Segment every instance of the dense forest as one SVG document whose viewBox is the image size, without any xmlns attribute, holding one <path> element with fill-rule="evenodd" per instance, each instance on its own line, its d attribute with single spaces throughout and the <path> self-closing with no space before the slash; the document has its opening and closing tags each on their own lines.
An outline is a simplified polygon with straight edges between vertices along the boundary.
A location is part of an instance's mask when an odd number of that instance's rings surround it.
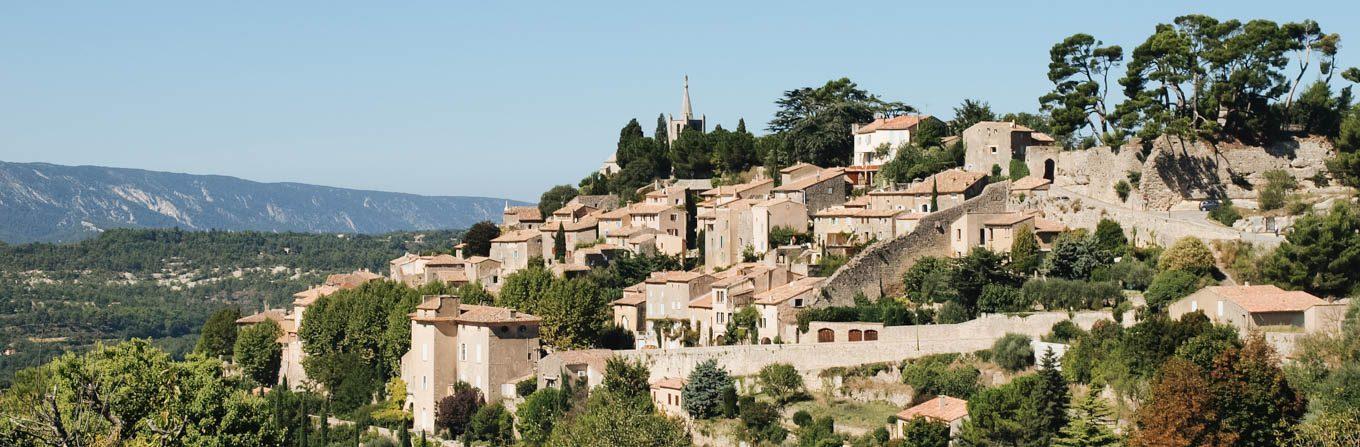
<svg viewBox="0 0 1360 447">
<path fill-rule="evenodd" d="M 86 348 L 96 341 L 147 338 L 177 357 L 192 349 L 198 329 L 215 309 L 234 306 L 244 313 L 289 302 L 293 293 L 315 284 L 329 274 L 364 269 L 385 273 L 385 262 L 406 252 L 448 251 L 461 232 L 448 230 L 365 235 L 286 233 L 120 229 L 105 232 L 99 237 L 72 244 L 38 243 L 0 246 L 0 345 L 7 351 L 0 359 L 0 383 L 7 383 L 15 370 L 44 363 L 64 351 Z"/>
</svg>

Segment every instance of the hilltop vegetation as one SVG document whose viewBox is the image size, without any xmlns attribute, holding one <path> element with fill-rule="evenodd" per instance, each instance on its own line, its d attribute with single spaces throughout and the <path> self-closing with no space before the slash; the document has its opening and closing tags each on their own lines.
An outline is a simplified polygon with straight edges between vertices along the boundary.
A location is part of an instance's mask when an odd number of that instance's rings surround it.
<svg viewBox="0 0 1360 447">
<path fill-rule="evenodd" d="M 0 381 L 6 382 L 16 369 L 42 363 L 66 350 L 83 349 L 95 341 L 148 338 L 177 356 L 192 348 L 198 330 L 211 312 L 221 307 L 236 307 L 247 313 L 265 307 L 277 307 L 290 302 L 292 294 L 319 282 L 328 274 L 352 271 L 359 267 L 382 272 L 387 261 L 406 252 L 448 251 L 459 231 L 436 231 L 379 235 L 332 235 L 297 233 L 281 233 L 121 229 L 107 231 L 99 237 L 72 244 L 41 243 L 0 246 L 0 346 L 14 351 L 0 358 Z"/>
</svg>

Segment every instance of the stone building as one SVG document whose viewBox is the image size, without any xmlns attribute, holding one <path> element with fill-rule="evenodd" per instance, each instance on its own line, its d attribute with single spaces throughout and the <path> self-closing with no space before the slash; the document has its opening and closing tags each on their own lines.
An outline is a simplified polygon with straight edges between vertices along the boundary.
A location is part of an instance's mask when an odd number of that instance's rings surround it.
<svg viewBox="0 0 1360 447">
<path fill-rule="evenodd" d="M 808 277 L 796 280 L 755 295 L 753 302 L 760 315 L 757 325 L 757 330 L 760 344 L 770 344 L 777 340 L 796 344 L 799 337 L 797 327 L 797 311 L 812 303 L 816 296 L 816 290 L 825 278 Z"/>
<path fill-rule="evenodd" d="M 843 254 L 853 246 L 866 244 L 872 241 L 890 239 L 895 236 L 895 216 L 906 211 L 890 209 L 836 208 L 824 209 L 814 215 L 813 228 L 813 239 L 816 244 L 838 254 Z"/>
<path fill-rule="evenodd" d="M 1213 322 L 1232 325 L 1244 331 L 1274 327 L 1296 330 L 1308 333 L 1338 329 L 1346 309 L 1346 304 L 1329 303 L 1304 291 L 1285 291 L 1273 285 L 1246 285 L 1242 286 L 1209 286 L 1167 306 L 1170 317 L 1178 319 L 1186 313 L 1201 311 Z"/>
<path fill-rule="evenodd" d="M 503 220 L 502 227 L 508 231 L 537 229 L 544 221 L 544 217 L 539 209 L 533 206 L 518 206 L 512 207 L 507 205 L 502 216 Z"/>
<path fill-rule="evenodd" d="M 896 438 L 904 437 L 905 427 L 915 418 L 923 418 L 948 425 L 951 438 L 958 435 L 962 425 L 968 416 L 968 402 L 962 399 L 941 395 L 920 404 L 904 410 L 896 415 L 896 420 L 893 427 L 892 435 Z"/>
<path fill-rule="evenodd" d="M 652 400 L 658 411 L 667 416 L 677 418 L 688 418 L 689 414 L 684 408 L 682 397 L 682 392 L 685 384 L 685 380 L 678 378 L 664 378 L 650 384 L 650 391 Z"/>
<path fill-rule="evenodd" d="M 819 169 L 798 177 L 782 174 L 785 179 L 779 187 L 773 188 L 772 193 L 776 198 L 786 198 L 806 205 L 807 211 L 810 214 L 845 203 L 849 195 L 850 185 L 846 179 L 844 168 Z"/>
<path fill-rule="evenodd" d="M 955 169 L 941 172 L 901 189 L 884 189 L 867 193 L 870 203 L 868 208 L 886 210 L 912 210 L 922 212 L 930 212 L 944 210 L 960 205 L 966 200 L 980 194 L 987 184 L 987 175 L 979 172 L 969 172 Z M 937 209 L 931 210 L 932 200 L 936 201 Z"/>
<path fill-rule="evenodd" d="M 854 134 L 854 144 L 852 165 L 859 166 L 881 165 L 894 158 L 898 147 L 911 141 L 913 135 L 919 124 L 925 120 L 934 118 L 928 115 L 904 115 L 893 117 L 879 118 L 867 124 L 852 124 L 852 134 Z M 886 147 L 881 156 L 879 149 L 882 145 Z"/>
<path fill-rule="evenodd" d="M 535 229 L 513 231 L 501 235 L 491 240 L 490 258 L 500 263 L 502 276 L 507 275 L 528 267 L 530 258 L 543 256 L 542 233 Z"/>
<path fill-rule="evenodd" d="M 667 135 L 667 139 L 668 143 L 674 143 L 679 137 L 683 130 L 688 129 L 694 129 L 700 132 L 706 132 L 706 118 L 703 114 L 696 119 L 693 114 L 688 85 L 688 76 L 684 77 L 683 95 L 680 116 L 678 119 L 673 116 L 668 116 Z"/>
<path fill-rule="evenodd" d="M 999 167 L 1002 176 L 1009 176 L 1011 160 L 1017 160 L 1023 162 L 1026 158 L 1026 149 L 1030 146 L 1052 145 L 1054 141 L 1053 137 L 1013 122 L 984 121 L 975 124 L 964 130 L 962 137 L 965 147 L 965 170 L 990 174 L 994 166 Z M 1054 179 L 1051 172 L 1046 175 L 1039 173 L 1043 178 Z"/>
<path fill-rule="evenodd" d="M 776 198 L 760 202 L 751 206 L 752 241 L 755 253 L 761 255 L 780 245 L 787 244 L 791 241 L 769 241 L 771 231 L 778 227 L 787 228 L 800 233 L 806 233 L 808 229 L 808 215 L 806 205 L 787 198 Z"/>
<path fill-rule="evenodd" d="M 413 416 L 415 430 L 435 431 L 434 421 L 438 400 L 453 394 L 455 383 L 462 382 L 480 390 L 488 402 L 496 402 L 506 396 L 502 392 L 505 385 L 532 373 L 539 358 L 539 318 L 507 308 L 461 304 L 457 296 L 427 296 L 411 315 L 411 350 L 401 358 L 401 377 L 407 384 L 406 402 Z"/>
</svg>

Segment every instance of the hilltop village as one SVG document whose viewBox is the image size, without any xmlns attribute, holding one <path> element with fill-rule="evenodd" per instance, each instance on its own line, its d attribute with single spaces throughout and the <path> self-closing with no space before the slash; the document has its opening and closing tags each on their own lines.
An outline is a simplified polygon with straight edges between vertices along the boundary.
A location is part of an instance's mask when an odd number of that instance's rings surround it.
<svg viewBox="0 0 1360 447">
<path fill-rule="evenodd" d="M 63 354 L 44 365 L 19 370 L 0 397 L 0 445 L 647 446 L 947 447 L 952 446 L 1360 446 L 1360 155 L 1360 108 L 1352 100 L 1360 69 L 1337 66 L 1340 37 L 1315 22 L 1238 21 L 1189 14 L 1159 25 L 1129 52 L 1080 32 L 1053 44 L 1038 112 L 997 113 L 982 99 L 964 99 L 948 119 L 872 93 L 846 78 L 784 91 L 763 131 L 752 132 L 743 118 L 725 128 L 698 111 L 684 77 L 678 113 L 657 115 L 654 131 L 630 119 L 579 183 L 551 186 L 534 206 L 505 206 L 500 221 L 397 237 L 335 235 L 364 240 L 365 263 L 331 247 L 331 236 L 310 235 L 309 244 L 261 242 L 257 234 L 231 235 L 233 257 L 252 259 L 278 293 L 255 302 L 220 292 L 191 352 L 169 353 L 160 340 L 133 339 Z M 68 277 L 59 293 L 78 295 L 87 277 L 67 270 L 21 276 L 27 286 Z M 267 250 L 335 261 L 305 272 L 262 260 Z M 209 275 L 178 256 L 154 254 L 125 264 L 175 264 L 186 281 Z M 39 252 L 48 269 L 86 252 L 33 245 L 7 252 Z M 0 285 L 37 319 L 56 319 L 21 286 Z M 102 302 L 119 311 L 119 297 L 68 305 L 65 314 L 78 315 Z M 125 232 L 123 246 L 153 250 Z M 245 302 L 266 304 L 248 316 L 238 310 Z M 150 316 L 144 326 L 171 326 Z"/>
<path fill-rule="evenodd" d="M 1004 341 L 1021 354 L 1017 364 L 1053 368 L 1082 333 L 1132 327 L 1147 309 L 1160 309 L 1172 322 L 1197 312 L 1211 324 L 1259 335 L 1284 356 L 1292 352 L 1297 338 L 1339 328 L 1349 301 L 1233 279 L 1223 252 L 1252 244 L 1276 247 L 1296 218 L 1278 213 L 1229 222 L 1214 220 L 1212 209 L 1254 202 L 1251 191 L 1284 174 L 1309 191 L 1318 211 L 1350 198 L 1347 188 L 1312 185 L 1330 148 L 1320 139 L 1294 139 L 1288 158 L 1269 149 L 1243 148 L 1210 154 L 1202 145 L 1173 139 L 1070 151 L 1049 135 L 1014 121 L 980 120 L 934 144 L 962 153 L 962 163 L 905 183 L 886 180 L 880 173 L 925 133 L 946 125 L 931 115 L 901 114 L 852 125 L 853 164 L 832 167 L 799 162 L 774 170 L 759 166 L 731 177 L 654 179 L 627 196 L 574 194 L 554 209 L 508 206 L 479 251 L 465 240 L 450 253 L 409 254 L 392 260 L 385 275 L 359 270 L 297 293 L 291 308 L 246 316 L 236 322 L 243 327 L 271 320 L 282 328 L 278 381 L 299 390 L 317 387 L 305 369 L 307 351 L 299 334 L 309 307 L 332 293 L 386 280 L 417 289 L 434 285 L 479 292 L 473 303 L 455 293 L 424 296 L 409 316 L 410 340 L 396 376 L 405 384 L 404 408 L 417 432 L 447 435 L 440 404 L 471 388 L 487 403 L 500 403 L 513 412 L 535 389 L 602 386 L 612 361 L 624 360 L 644 366 L 652 403 L 662 414 L 685 420 L 696 436 L 718 445 L 741 437 L 696 424 L 706 410 L 686 400 L 703 396 L 687 384 L 717 367 L 746 393 L 768 387 L 772 369 L 787 368 L 805 390 L 843 394 L 847 383 L 882 380 L 850 373 L 916 359 L 966 365 L 975 352 L 995 352 Z M 627 342 L 612 349 L 559 349 L 542 341 L 544 317 L 496 304 L 516 277 L 530 270 L 562 280 L 583 277 L 623 259 L 670 258 L 678 268 L 648 272 L 608 304 L 607 325 Z M 969 412 L 968 391 L 931 393 L 909 388 L 867 400 L 897 402 L 889 421 L 852 428 L 869 434 L 880 427 L 890 440 L 919 435 L 921 421 L 944 424 L 945 438 L 956 437 Z M 1195 285 L 1167 294 L 1142 259 L 1153 249 L 1164 259 L 1184 251 Z M 687 79 L 679 116 L 666 119 L 655 138 L 673 145 L 685 131 L 705 131 L 706 117 L 693 115 Z M 965 301 L 945 297 L 965 293 L 949 269 L 972 268 L 1011 289 L 975 284 L 980 295 Z M 1250 183 L 1183 182 L 1187 176 L 1220 174 Z M 597 175 L 620 175 L 619 158 L 611 154 Z M 983 382 L 1005 383 L 1013 373 L 1003 370 Z M 1220 172 L 1193 172 L 1206 159 Z M 1003 263 L 1018 270 L 1001 274 Z"/>
</svg>

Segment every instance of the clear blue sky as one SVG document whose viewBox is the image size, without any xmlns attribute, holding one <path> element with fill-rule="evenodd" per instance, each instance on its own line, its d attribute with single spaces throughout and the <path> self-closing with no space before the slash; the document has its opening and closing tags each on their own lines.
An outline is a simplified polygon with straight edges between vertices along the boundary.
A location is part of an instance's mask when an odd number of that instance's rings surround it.
<svg viewBox="0 0 1360 447">
<path fill-rule="evenodd" d="M 689 74 L 695 111 L 729 128 L 742 116 L 753 130 L 764 128 L 782 91 L 847 76 L 873 92 L 947 118 L 962 98 L 984 98 L 999 112 L 1037 110 L 1036 98 L 1050 88 L 1045 76 L 1048 48 L 1064 36 L 1083 31 L 1131 50 L 1159 23 L 1193 11 L 1222 18 L 1317 19 L 1325 31 L 1343 34 L 1342 67 L 1360 64 L 1360 9 L 1355 2 L 1235 1 L 1191 8 L 1177 2 L 1023 1 L 896 2 L 620 2 L 616 3 L 542 2 L 258 2 L 248 5 L 206 5 L 201 2 L 7 2 L 0 6 L 0 160 L 117 166 L 438 195 L 476 195 L 531 199 L 552 184 L 577 182 L 612 152 L 619 128 L 635 116 L 650 133 L 657 114 L 678 112 L 681 76 Z"/>
</svg>

